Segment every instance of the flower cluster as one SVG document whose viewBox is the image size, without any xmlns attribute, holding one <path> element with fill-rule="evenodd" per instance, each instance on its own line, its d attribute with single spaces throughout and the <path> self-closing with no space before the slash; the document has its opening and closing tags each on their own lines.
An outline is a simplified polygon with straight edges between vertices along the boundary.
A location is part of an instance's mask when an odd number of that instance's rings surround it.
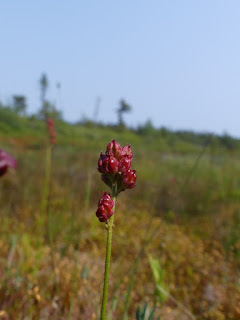
<svg viewBox="0 0 240 320">
<path fill-rule="evenodd" d="M 114 191 L 115 195 L 126 189 L 130 189 L 135 187 L 137 177 L 136 174 L 136 170 L 131 170 L 131 166 L 133 157 L 132 151 L 129 144 L 121 148 L 119 143 L 113 140 L 108 144 L 105 154 L 101 153 L 98 162 L 98 171 L 102 174 L 101 177 L 104 182 L 112 189 L 114 185 Z"/>
<path fill-rule="evenodd" d="M 7 172 L 8 168 L 8 167 L 12 167 L 12 168 L 16 169 L 17 165 L 16 160 L 6 152 L 5 151 L 0 149 L 0 176 L 2 176 Z"/>
<path fill-rule="evenodd" d="M 113 210 L 114 202 L 110 195 L 106 192 L 104 192 L 104 193 L 99 200 L 98 204 L 98 208 L 96 214 L 100 222 L 107 222 L 109 218 L 113 215 Z"/>
<path fill-rule="evenodd" d="M 52 145 L 56 144 L 56 134 L 54 126 L 54 122 L 53 119 L 49 118 L 48 120 L 47 118 L 47 125 L 50 141 L 50 142 Z"/>
</svg>

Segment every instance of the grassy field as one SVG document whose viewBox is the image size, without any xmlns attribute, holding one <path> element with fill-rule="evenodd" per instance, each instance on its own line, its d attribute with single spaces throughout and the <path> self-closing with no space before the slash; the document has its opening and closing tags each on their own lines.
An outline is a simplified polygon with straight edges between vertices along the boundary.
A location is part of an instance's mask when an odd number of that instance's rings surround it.
<svg viewBox="0 0 240 320">
<path fill-rule="evenodd" d="M 204 141 L 193 143 L 182 136 L 153 130 L 136 132 L 125 129 L 88 123 L 76 125 L 56 122 L 57 141 L 52 160 L 51 189 L 47 210 L 43 209 L 43 200 L 47 141 L 46 124 L 34 118 L 20 118 L 10 111 L 0 110 L 0 146 L 18 160 L 18 170 L 8 172 L 0 181 L 1 222 L 0 227 L 0 319 L 84 319 L 99 319 L 104 266 L 106 232 L 104 224 L 100 224 L 95 215 L 98 198 L 107 188 L 102 182 L 96 168 L 100 151 L 104 151 L 109 141 L 114 138 L 123 145 L 130 143 L 134 154 L 133 167 L 137 169 L 138 178 L 136 189 L 121 193 L 118 199 L 113 238 L 113 249 L 108 310 L 108 320 L 134 319 L 137 307 L 148 303 L 149 309 L 156 305 L 156 316 L 161 316 L 161 320 L 209 319 L 224 320 L 240 320 L 240 286 L 239 282 L 240 250 L 239 232 L 240 224 L 240 150 L 238 140 L 235 147 L 225 148 L 218 138 L 210 136 Z"/>
</svg>

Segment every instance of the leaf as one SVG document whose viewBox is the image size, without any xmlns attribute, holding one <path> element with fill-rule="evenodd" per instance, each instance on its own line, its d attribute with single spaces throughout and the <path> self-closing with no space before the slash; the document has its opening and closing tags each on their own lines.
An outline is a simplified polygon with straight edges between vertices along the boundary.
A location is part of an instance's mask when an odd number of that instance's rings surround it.
<svg viewBox="0 0 240 320">
<path fill-rule="evenodd" d="M 168 289 L 166 285 L 164 283 L 164 271 L 161 267 L 159 260 L 152 258 L 151 254 L 150 256 L 149 254 L 148 257 L 150 265 L 153 275 L 156 287 L 155 292 L 161 302 L 163 302 L 167 299 Z M 163 295 L 163 291 L 167 293 Z M 159 290 L 159 288 L 162 288 L 162 290 Z"/>
<path fill-rule="evenodd" d="M 154 320 L 155 308 L 156 307 L 154 307 L 148 319 L 149 320 Z"/>
<path fill-rule="evenodd" d="M 162 280 L 163 275 L 162 274 L 162 270 L 160 264 L 158 260 L 151 257 L 153 256 L 149 255 L 148 256 L 149 262 L 151 267 L 154 279 L 157 284 L 161 283 L 163 279 Z"/>
<path fill-rule="evenodd" d="M 136 318 L 137 320 L 141 320 L 141 313 L 139 305 L 136 312 Z"/>
</svg>

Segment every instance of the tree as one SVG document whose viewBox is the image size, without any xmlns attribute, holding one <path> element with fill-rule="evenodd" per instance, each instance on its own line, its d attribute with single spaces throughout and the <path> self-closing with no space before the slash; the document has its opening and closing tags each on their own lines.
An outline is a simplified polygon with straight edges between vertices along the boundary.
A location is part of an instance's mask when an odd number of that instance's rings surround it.
<svg viewBox="0 0 240 320">
<path fill-rule="evenodd" d="M 151 119 L 149 119 L 144 123 L 146 124 L 138 126 L 137 131 L 140 134 L 145 135 L 152 134 L 156 131 L 152 123 Z"/>
<path fill-rule="evenodd" d="M 232 151 L 233 150 L 237 147 L 237 141 L 228 134 L 225 132 L 221 137 L 220 135 L 219 140 L 222 145 L 227 149 Z"/>
<path fill-rule="evenodd" d="M 131 107 L 128 103 L 124 102 L 126 101 L 122 99 L 121 101 L 120 99 L 120 105 L 118 109 L 117 110 L 119 122 L 119 126 L 125 126 L 123 120 L 123 113 L 130 112 L 132 108 Z"/>
<path fill-rule="evenodd" d="M 37 117 L 40 119 L 45 120 L 49 118 L 53 118 L 55 119 L 62 120 L 62 115 L 61 111 L 57 110 L 56 106 L 48 100 L 46 98 L 46 93 L 49 86 L 49 82 L 47 78 L 46 74 L 43 73 L 39 81 L 40 87 L 40 92 L 41 106 L 39 111 L 38 112 Z M 60 89 L 60 84 L 57 84 L 57 88 Z"/>
<path fill-rule="evenodd" d="M 24 115 L 26 114 L 26 110 L 27 106 L 26 101 L 26 97 L 22 95 L 13 95 L 13 107 L 12 107 L 14 111 L 18 114 L 23 116 Z"/>
</svg>

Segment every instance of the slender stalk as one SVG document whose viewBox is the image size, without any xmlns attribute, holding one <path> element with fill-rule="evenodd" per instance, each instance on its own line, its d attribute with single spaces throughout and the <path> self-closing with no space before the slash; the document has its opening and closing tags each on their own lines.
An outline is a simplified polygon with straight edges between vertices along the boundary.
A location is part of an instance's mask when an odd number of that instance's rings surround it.
<svg viewBox="0 0 240 320">
<path fill-rule="evenodd" d="M 106 255 L 105 266 L 104 281 L 103 290 L 102 303 L 100 320 L 105 320 L 106 318 L 107 306 L 108 288 L 109 282 L 110 264 L 111 258 L 112 238 L 113 228 L 114 218 L 114 214 L 110 217 L 107 230 L 107 236 Z M 114 189 L 113 188 L 112 194 L 114 202 L 113 212 L 115 213 L 116 200 L 115 193 Z"/>
<path fill-rule="evenodd" d="M 54 290 L 55 292 L 58 280 L 58 278 L 56 272 L 56 265 L 54 253 L 54 245 L 53 240 L 51 235 L 50 216 L 51 193 L 51 186 L 52 164 L 53 146 L 50 143 L 47 147 L 46 154 L 46 165 L 45 180 L 43 189 L 42 210 L 42 214 L 44 221 L 44 236 L 46 239 L 50 248 L 50 252 L 52 263 L 52 267 L 54 275 Z"/>
<path fill-rule="evenodd" d="M 42 198 L 41 207 L 41 211 L 43 218 L 46 214 L 47 200 L 48 200 L 50 185 L 51 167 L 52 150 L 52 146 L 50 144 L 47 148 L 46 152 L 46 156 L 45 175 L 45 180 L 43 186 Z"/>
<path fill-rule="evenodd" d="M 50 209 L 51 191 L 51 185 L 52 157 L 52 147 L 50 144 L 47 148 L 46 153 L 46 165 L 45 182 L 44 187 L 42 208 L 45 221 L 45 238 L 49 240 L 49 243 L 51 240 L 49 226 L 49 213 Z"/>
</svg>

